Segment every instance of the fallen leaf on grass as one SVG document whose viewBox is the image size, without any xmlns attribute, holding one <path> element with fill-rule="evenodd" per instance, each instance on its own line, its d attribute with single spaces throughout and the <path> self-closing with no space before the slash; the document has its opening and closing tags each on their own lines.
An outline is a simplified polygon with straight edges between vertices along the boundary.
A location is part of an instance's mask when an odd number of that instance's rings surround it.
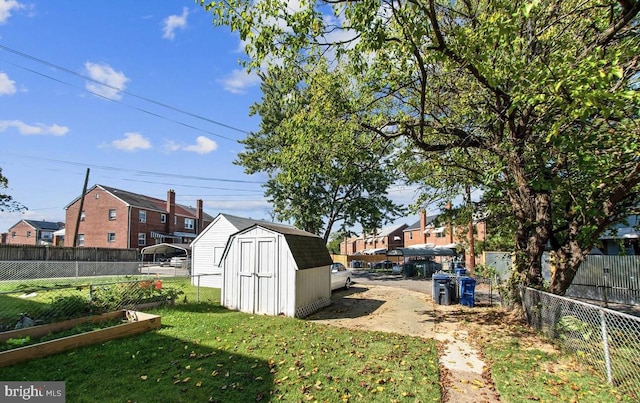
<svg viewBox="0 0 640 403">
<path fill-rule="evenodd" d="M 139 379 L 143 379 L 141 380 L 146 381 L 148 377 L 146 376 L 148 375 L 143 375 L 139 377 L 141 378 Z"/>
</svg>

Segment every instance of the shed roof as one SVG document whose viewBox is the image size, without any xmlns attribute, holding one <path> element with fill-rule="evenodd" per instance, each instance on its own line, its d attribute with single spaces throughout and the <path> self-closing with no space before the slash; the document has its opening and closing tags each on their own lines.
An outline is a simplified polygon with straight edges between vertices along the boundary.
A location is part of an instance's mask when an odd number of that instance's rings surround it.
<svg viewBox="0 0 640 403">
<path fill-rule="evenodd" d="M 250 227 L 231 236 L 234 236 L 238 234 L 247 232 L 255 228 L 260 227 L 276 232 L 283 235 L 288 245 L 297 266 L 298 270 L 313 268 L 321 266 L 330 266 L 333 262 L 326 245 L 325 240 L 314 234 L 286 225 L 271 223 L 257 223 Z"/>
</svg>

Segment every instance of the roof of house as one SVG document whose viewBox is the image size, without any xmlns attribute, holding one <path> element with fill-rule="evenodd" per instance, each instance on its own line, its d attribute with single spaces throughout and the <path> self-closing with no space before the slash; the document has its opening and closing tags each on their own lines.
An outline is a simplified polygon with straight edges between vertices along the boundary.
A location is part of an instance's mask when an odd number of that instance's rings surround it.
<svg viewBox="0 0 640 403">
<path fill-rule="evenodd" d="M 165 212 L 167 201 L 165 200 L 152 197 L 103 185 L 97 184 L 92 187 L 88 192 L 98 187 L 110 193 L 121 200 L 126 204 L 147 210 L 153 210 Z M 175 203 L 175 214 L 177 215 L 189 217 L 196 217 L 197 213 L 197 208 Z M 213 217 L 203 211 L 204 218 L 207 221 L 212 221 Z M 64 208 L 67 208 L 81 198 L 79 196 Z"/>
<path fill-rule="evenodd" d="M 236 235 L 242 232 L 246 232 L 254 228 L 260 227 L 282 234 L 285 238 L 294 259 L 299 270 L 331 265 L 333 262 L 326 245 L 324 239 L 316 235 L 296 228 L 291 226 L 274 223 L 258 223 L 235 234 Z"/>
<path fill-rule="evenodd" d="M 10 228 L 17 226 L 20 222 L 24 222 L 32 227 L 38 230 L 49 231 L 58 231 L 61 227 L 58 222 L 54 222 L 34 220 L 27 220 L 25 219 L 20 221 Z"/>
<path fill-rule="evenodd" d="M 420 220 L 418 220 L 418 221 L 404 229 L 404 231 L 409 231 L 420 230 Z M 431 216 L 426 216 L 426 225 L 428 225 L 433 224 L 436 219 L 439 215 L 429 215 Z"/>
</svg>

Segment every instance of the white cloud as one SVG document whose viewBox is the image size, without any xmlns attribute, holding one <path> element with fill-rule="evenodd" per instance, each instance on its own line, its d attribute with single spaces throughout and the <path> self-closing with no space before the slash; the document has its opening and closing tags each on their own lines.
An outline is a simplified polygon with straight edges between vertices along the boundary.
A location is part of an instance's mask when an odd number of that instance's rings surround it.
<svg viewBox="0 0 640 403">
<path fill-rule="evenodd" d="M 12 10 L 18 10 L 26 7 L 16 0 L 0 0 L 0 25 L 6 23 L 11 16 Z"/>
<path fill-rule="evenodd" d="M 108 65 L 104 64 L 99 64 L 90 62 L 86 62 L 85 67 L 87 75 L 94 81 L 86 82 L 86 88 L 87 90 L 97 95 L 114 100 L 118 100 L 122 97 L 119 91 L 125 91 L 126 83 L 131 80 L 125 76 L 123 72 L 118 72 Z M 104 85 L 98 84 L 103 83 Z"/>
<path fill-rule="evenodd" d="M 202 155 L 207 154 L 217 149 L 217 143 L 209 138 L 202 136 L 198 136 L 196 140 L 196 144 L 184 147 L 183 150 L 197 153 Z"/>
<path fill-rule="evenodd" d="M 0 95 L 12 95 L 16 93 L 15 82 L 9 78 L 7 74 L 3 72 L 0 72 Z"/>
<path fill-rule="evenodd" d="M 163 146 L 163 149 L 167 152 L 172 152 L 180 150 L 182 148 L 180 145 L 173 141 L 166 141 Z"/>
<path fill-rule="evenodd" d="M 238 69 L 234 69 L 228 76 L 224 78 L 219 80 L 223 85 L 224 89 L 229 92 L 236 94 L 244 94 L 248 88 L 258 85 L 260 83 L 260 79 L 256 72 L 247 73 L 246 71 Z"/>
<path fill-rule="evenodd" d="M 63 136 L 70 132 L 68 127 L 55 124 L 47 126 L 39 123 L 31 125 L 17 120 L 4 120 L 0 122 L 0 132 L 5 132 L 7 129 L 12 127 L 18 130 L 19 133 L 23 135 L 44 135 Z"/>
<path fill-rule="evenodd" d="M 171 140 L 167 140 L 162 146 L 165 152 L 172 152 L 181 151 L 194 152 L 201 155 L 207 154 L 212 152 L 216 150 L 218 146 L 216 142 L 206 137 L 202 136 L 197 136 L 195 144 L 189 145 L 183 145 Z"/>
<path fill-rule="evenodd" d="M 175 29 L 185 29 L 187 26 L 187 19 L 189 12 L 187 7 L 183 7 L 182 15 L 171 15 L 163 21 L 163 38 L 171 40 L 175 39 Z"/>
<path fill-rule="evenodd" d="M 151 142 L 138 133 L 131 132 L 124 134 L 124 139 L 111 141 L 112 146 L 117 149 L 127 151 L 134 151 L 140 149 L 148 149 L 152 148 Z"/>
</svg>

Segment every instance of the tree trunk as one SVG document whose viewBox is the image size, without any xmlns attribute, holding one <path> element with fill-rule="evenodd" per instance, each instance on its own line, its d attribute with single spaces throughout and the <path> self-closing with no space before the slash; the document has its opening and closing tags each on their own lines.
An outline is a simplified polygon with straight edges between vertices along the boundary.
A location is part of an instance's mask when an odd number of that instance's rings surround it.
<svg viewBox="0 0 640 403">
<path fill-rule="evenodd" d="M 552 253 L 553 258 L 551 268 L 551 280 L 549 288 L 549 292 L 559 295 L 564 295 L 569 287 L 572 283 L 579 267 L 584 260 L 587 252 L 582 250 L 579 243 L 572 241 Z"/>
<path fill-rule="evenodd" d="M 537 192 L 527 186 L 522 186 L 516 191 L 511 193 L 511 199 L 513 208 L 516 213 L 517 224 L 515 246 L 514 272 L 511 281 L 511 296 L 519 303 L 519 294 L 516 286 L 521 285 L 538 289 L 542 289 L 544 284 L 541 259 L 551 232 L 551 204 L 549 192 Z"/>
</svg>

